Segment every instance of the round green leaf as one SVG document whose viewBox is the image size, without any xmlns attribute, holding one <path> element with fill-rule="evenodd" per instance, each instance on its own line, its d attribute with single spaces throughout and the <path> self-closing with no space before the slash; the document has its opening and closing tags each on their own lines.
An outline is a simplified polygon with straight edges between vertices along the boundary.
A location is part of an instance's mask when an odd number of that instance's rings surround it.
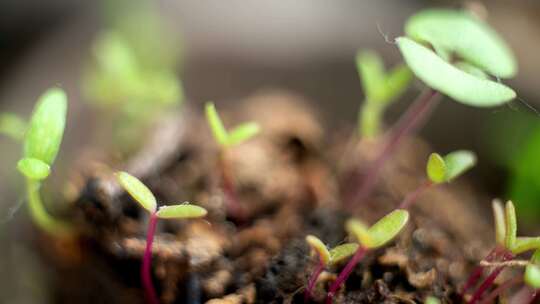
<svg viewBox="0 0 540 304">
<path fill-rule="evenodd" d="M 306 235 L 306 241 L 314 252 L 316 252 L 316 253 L 322 263 L 323 262 L 325 266 L 326 265 L 330 262 L 330 254 L 325 244 L 318 238 L 312 235 L 308 235 L 307 237 Z"/>
<path fill-rule="evenodd" d="M 338 263 L 351 256 L 355 253 L 359 246 L 359 244 L 355 243 L 346 243 L 337 246 L 330 250 L 330 264 L 334 264 Z"/>
<path fill-rule="evenodd" d="M 397 41 L 398 46 L 407 64 L 416 76 L 430 87 L 443 93 L 449 96 L 457 101 L 467 105 L 481 107 L 497 106 L 507 102 L 516 97 L 516 93 L 510 88 L 500 83 L 485 79 L 479 78 L 460 69 L 447 62 L 441 58 L 431 50 L 419 44 L 408 38 L 400 37 Z"/>
<path fill-rule="evenodd" d="M 447 169 L 446 177 L 446 181 L 450 181 L 462 174 L 471 168 L 476 164 L 476 156 L 473 152 L 464 150 L 460 150 L 448 154 L 444 157 L 444 161 L 446 165 Z"/>
<path fill-rule="evenodd" d="M 440 300 L 434 297 L 430 296 L 428 296 L 425 301 L 425 304 L 439 304 L 441 303 Z"/>
<path fill-rule="evenodd" d="M 371 241 L 368 248 L 376 248 L 384 245 L 390 241 L 397 236 L 397 234 L 401 231 L 408 221 L 409 217 L 408 211 L 401 209 L 397 209 L 388 214 L 381 219 L 368 229 L 368 231 Z"/>
<path fill-rule="evenodd" d="M 34 109 L 24 141 L 24 156 L 28 158 L 33 158 L 38 159 L 50 165 L 54 162 L 60 146 L 63 136 L 66 118 L 67 104 L 67 97 L 63 90 L 56 88 L 52 88 L 45 92 L 40 98 Z"/>
<path fill-rule="evenodd" d="M 429 178 L 433 183 L 441 183 L 446 181 L 447 170 L 446 165 L 444 159 L 440 155 L 436 153 L 432 153 L 429 157 L 426 170 Z"/>
<path fill-rule="evenodd" d="M 167 206 L 160 207 L 156 214 L 159 218 L 168 219 L 183 219 L 204 217 L 207 213 L 207 210 L 203 208 L 196 205 L 192 205 L 186 202 L 183 203 L 183 204 Z"/>
<path fill-rule="evenodd" d="M 48 177 L 50 173 L 50 166 L 44 162 L 38 159 L 32 158 L 24 158 L 19 160 L 17 164 L 17 169 L 24 175 L 28 178 L 34 180 L 42 180 Z"/>
<path fill-rule="evenodd" d="M 540 288 L 540 266 L 531 264 L 527 266 L 524 275 L 524 280 L 526 284 L 536 289 Z"/>
<path fill-rule="evenodd" d="M 372 243 L 371 237 L 369 234 L 368 229 L 366 225 L 360 221 L 356 219 L 351 219 L 346 222 L 346 229 L 350 234 L 354 235 L 359 243 L 365 247 L 369 248 Z"/>
<path fill-rule="evenodd" d="M 437 47 L 456 54 L 458 57 L 462 58 L 486 71 L 490 74 L 499 77 L 506 78 L 513 77 L 517 71 L 517 65 L 513 53 L 500 36 L 492 29 L 488 25 L 469 13 L 463 11 L 434 9 L 435 10 L 425 10 L 411 17 L 407 22 L 405 28 L 407 35 L 417 40 L 426 41 Z"/>
<path fill-rule="evenodd" d="M 156 199 L 153 194 L 140 180 L 126 172 L 117 172 L 116 175 L 118 181 L 123 188 L 145 209 L 151 213 L 153 213 L 156 211 L 157 205 Z"/>
</svg>

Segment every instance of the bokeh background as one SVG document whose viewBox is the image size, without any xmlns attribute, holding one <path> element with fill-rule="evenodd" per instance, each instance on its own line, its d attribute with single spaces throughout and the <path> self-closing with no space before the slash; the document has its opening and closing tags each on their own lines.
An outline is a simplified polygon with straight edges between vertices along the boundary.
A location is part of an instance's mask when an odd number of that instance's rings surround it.
<svg viewBox="0 0 540 304">
<path fill-rule="evenodd" d="M 407 0 L 368 1 L 351 0 L 253 1 L 240 0 L 210 1 L 156 0 L 152 1 L 1 0 L 0 5 L 0 112 L 13 112 L 27 118 L 38 96 L 47 88 L 56 85 L 67 90 L 70 105 L 66 135 L 53 178 L 47 187 L 61 190 L 69 171 L 84 152 L 110 149 L 102 131 L 116 124 L 115 115 L 128 116 L 127 129 L 134 131 L 128 121 L 137 115 L 115 103 L 123 91 L 108 96 L 111 87 L 125 86 L 128 91 L 140 84 L 139 75 L 129 74 L 135 81 L 106 87 L 91 81 L 99 81 L 104 74 L 95 68 L 104 62 L 119 63 L 126 59 L 125 42 L 134 48 L 146 75 L 155 72 L 146 91 L 139 94 L 151 95 L 164 86 L 168 93 L 162 96 L 164 107 L 200 109 L 203 102 L 212 100 L 225 107 L 261 90 L 278 88 L 292 91 L 305 97 L 331 130 L 353 128 L 363 95 L 353 59 L 359 49 L 374 49 L 382 55 L 389 66 L 400 62 L 399 53 L 391 41 L 402 33 L 402 26 L 407 17 L 425 7 L 469 8 L 482 15 L 507 41 L 515 52 L 519 65 L 519 75 L 507 83 L 518 92 L 519 98 L 507 105 L 496 109 L 475 109 L 445 99 L 420 133 L 436 150 L 443 152 L 464 148 L 477 151 L 480 165 L 468 176 L 471 187 L 488 197 L 513 198 L 518 207 L 525 232 L 536 233 L 540 222 L 540 116 L 536 109 L 540 109 L 540 58 L 540 2 L 523 0 L 505 1 L 431 1 Z M 39 259 L 26 223 L 22 182 L 14 168 L 20 153 L 20 146 L 5 136 L 0 139 L 0 303 L 50 303 L 53 297 L 47 287 L 51 269 Z M 386 116 L 388 122 L 393 122 L 423 86 L 416 82 L 397 104 L 391 107 Z M 486 213 L 477 216 L 490 217 L 487 200 L 477 203 L 486 206 Z M 117 54 L 109 58 L 99 58 L 103 54 Z M 53 191 L 48 196 L 53 198 L 61 196 Z"/>
</svg>

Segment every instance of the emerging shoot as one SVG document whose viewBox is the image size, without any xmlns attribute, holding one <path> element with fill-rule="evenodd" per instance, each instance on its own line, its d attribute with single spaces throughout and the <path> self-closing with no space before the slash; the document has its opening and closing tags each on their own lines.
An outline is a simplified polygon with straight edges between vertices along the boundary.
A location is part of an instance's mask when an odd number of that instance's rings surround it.
<svg viewBox="0 0 540 304">
<path fill-rule="evenodd" d="M 144 209 L 149 213 L 150 217 L 148 225 L 146 246 L 141 267 L 141 279 L 147 301 L 153 304 L 159 303 L 158 297 L 152 282 L 151 269 L 152 245 L 154 238 L 158 219 L 184 219 L 204 217 L 207 213 L 204 208 L 185 202 L 181 204 L 157 207 L 157 200 L 151 191 L 139 180 L 135 177 L 125 172 L 117 172 L 116 176 L 119 183 L 130 196 Z"/>
<path fill-rule="evenodd" d="M 27 126 L 25 121 L 17 115 L 9 113 L 0 114 L 0 134 L 3 134 L 9 137 L 18 142 L 20 142 L 24 139 L 24 135 L 26 131 Z"/>
</svg>

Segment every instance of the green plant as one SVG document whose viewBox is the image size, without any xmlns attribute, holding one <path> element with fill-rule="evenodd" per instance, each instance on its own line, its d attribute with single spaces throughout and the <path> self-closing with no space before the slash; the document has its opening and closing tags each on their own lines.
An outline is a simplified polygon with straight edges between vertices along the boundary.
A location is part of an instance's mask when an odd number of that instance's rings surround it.
<svg viewBox="0 0 540 304">
<path fill-rule="evenodd" d="M 365 99 L 360 111 L 358 118 L 358 132 L 361 136 L 369 138 L 377 136 L 380 132 L 381 126 L 382 116 L 386 108 L 404 92 L 408 87 L 412 79 L 412 74 L 408 68 L 402 64 L 395 67 L 386 74 L 384 70 L 384 65 L 381 58 L 374 52 L 370 51 L 357 52 L 356 61 L 357 70 L 361 79 L 365 95 Z"/>
<path fill-rule="evenodd" d="M 151 191 L 139 180 L 135 177 L 125 172 L 117 172 L 116 176 L 119 183 L 139 205 L 148 212 L 150 216 L 148 225 L 146 245 L 141 268 L 141 278 L 142 284 L 145 290 L 145 295 L 148 302 L 155 304 L 159 302 L 155 289 L 152 282 L 151 272 L 152 245 L 154 238 L 158 219 L 180 219 L 197 218 L 205 216 L 207 212 L 204 208 L 185 202 L 181 204 L 157 207 L 157 200 Z"/>
<path fill-rule="evenodd" d="M 67 108 L 67 97 L 63 90 L 56 88 L 51 88 L 40 97 L 34 108 L 33 113 L 28 123 L 24 122 L 21 118 L 13 114 L 3 114 L 0 118 L 0 131 L 23 144 L 23 157 L 17 162 L 17 169 L 26 178 L 26 189 L 28 200 L 28 206 L 32 220 L 40 229 L 54 236 L 63 237 L 69 236 L 73 233 L 73 229 L 69 224 L 50 215 L 44 205 L 40 193 L 41 186 L 50 174 L 52 166 L 58 153 L 64 132 Z"/>
<path fill-rule="evenodd" d="M 507 78 L 514 76 L 517 70 L 516 62 L 512 53 L 501 38 L 485 23 L 467 12 L 448 10 L 425 10 L 409 18 L 405 26 L 405 31 L 408 37 L 398 37 L 396 43 L 407 65 L 416 77 L 426 84 L 429 89 L 414 102 L 392 130 L 379 155 L 368 170 L 362 183 L 348 204 L 363 201 L 371 192 L 377 182 L 380 170 L 399 145 L 402 139 L 414 131 L 431 111 L 441 93 L 446 95 L 459 102 L 469 106 L 486 107 L 501 105 L 515 98 L 516 94 L 512 89 L 497 81 L 491 80 L 490 77 Z"/>
<path fill-rule="evenodd" d="M 386 215 L 369 228 L 360 221 L 355 219 L 348 220 L 345 227 L 349 232 L 355 238 L 359 245 L 352 257 L 333 283 L 330 288 L 327 295 L 327 304 L 332 304 L 334 296 L 339 287 L 346 281 L 356 265 L 363 257 L 369 251 L 383 246 L 395 238 L 407 224 L 409 217 L 408 210 L 397 209 Z"/>
<path fill-rule="evenodd" d="M 476 157 L 474 153 L 469 151 L 461 150 L 459 151 L 452 152 L 443 157 L 437 153 L 433 153 L 429 156 L 426 168 L 426 172 L 428 179 L 424 182 L 414 191 L 405 197 L 400 206 L 401 209 L 408 209 L 416 200 L 421 193 L 435 185 L 443 183 L 448 183 L 450 182 L 474 166 L 476 162 Z"/>
<path fill-rule="evenodd" d="M 258 124 L 254 122 L 243 123 L 237 126 L 229 132 L 225 128 L 213 102 L 207 102 L 205 106 L 205 113 L 207 121 L 214 138 L 218 144 L 220 148 L 218 164 L 220 168 L 222 187 L 225 197 L 225 204 L 229 215 L 234 218 L 242 220 L 244 211 L 238 201 L 236 190 L 234 186 L 233 178 L 231 175 L 228 163 L 225 160 L 225 154 L 228 149 L 248 140 L 260 132 L 260 128 Z"/>
<path fill-rule="evenodd" d="M 441 302 L 440 300 L 434 297 L 430 296 L 427 296 L 425 300 L 425 304 L 440 304 Z"/>
</svg>

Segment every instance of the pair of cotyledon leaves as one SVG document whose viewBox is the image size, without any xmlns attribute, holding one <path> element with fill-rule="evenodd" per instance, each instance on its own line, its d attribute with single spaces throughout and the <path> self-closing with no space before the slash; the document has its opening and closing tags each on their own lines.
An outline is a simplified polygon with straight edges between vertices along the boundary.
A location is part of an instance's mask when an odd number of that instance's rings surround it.
<svg viewBox="0 0 540 304">
<path fill-rule="evenodd" d="M 429 157 L 426 168 L 427 175 L 431 181 L 436 184 L 440 183 L 449 182 L 465 172 L 476 164 L 476 156 L 473 152 L 462 150 L 458 151 L 452 152 L 444 156 L 444 157 L 436 153 L 432 153 Z"/>
<path fill-rule="evenodd" d="M 311 235 L 306 237 L 306 241 L 317 254 L 321 262 L 325 265 L 334 264 L 354 254 L 360 245 L 368 249 L 374 249 L 383 246 L 397 236 L 409 220 L 409 213 L 405 210 L 399 209 L 393 211 L 382 218 L 369 228 L 358 220 L 354 219 L 347 221 L 346 228 L 357 240 L 359 244 L 353 243 L 348 243 L 337 246 L 329 251 L 322 241 Z"/>
<path fill-rule="evenodd" d="M 174 205 L 157 207 L 157 200 L 151 191 L 137 178 L 125 172 L 118 172 L 116 175 L 117 179 L 120 184 L 130 195 L 137 202 L 146 210 L 151 214 L 155 213 L 157 217 L 166 219 L 177 218 L 196 218 L 205 216 L 208 212 L 204 208 L 184 202 L 185 203 Z"/>
<path fill-rule="evenodd" d="M 254 122 L 250 122 L 244 123 L 239 125 L 229 132 L 226 129 L 216 109 L 215 105 L 211 102 L 207 102 L 205 106 L 205 114 L 213 135 L 218 144 L 223 147 L 229 147 L 237 145 L 249 139 L 255 135 L 260 132 L 260 128 L 258 124 Z"/>
<path fill-rule="evenodd" d="M 50 173 L 50 169 L 58 153 L 63 136 L 65 127 L 67 107 L 67 98 L 65 92 L 58 88 L 53 88 L 46 91 L 39 99 L 35 107 L 23 137 L 23 158 L 18 162 L 17 167 L 27 178 L 35 180 L 44 180 Z"/>
<path fill-rule="evenodd" d="M 472 15 L 466 12 L 447 10 L 426 10 L 411 17 L 407 22 L 405 30 L 408 37 L 400 37 L 395 40 L 408 66 L 416 76 L 430 87 L 447 95 L 459 102 L 473 106 L 483 107 L 500 105 L 511 100 L 516 97 L 516 93 L 510 88 L 498 82 L 489 79 L 488 74 L 497 78 L 508 78 L 516 75 L 517 67 L 513 54 L 503 40 L 486 24 Z M 435 51 L 421 44 L 428 43 Z"/>
</svg>

